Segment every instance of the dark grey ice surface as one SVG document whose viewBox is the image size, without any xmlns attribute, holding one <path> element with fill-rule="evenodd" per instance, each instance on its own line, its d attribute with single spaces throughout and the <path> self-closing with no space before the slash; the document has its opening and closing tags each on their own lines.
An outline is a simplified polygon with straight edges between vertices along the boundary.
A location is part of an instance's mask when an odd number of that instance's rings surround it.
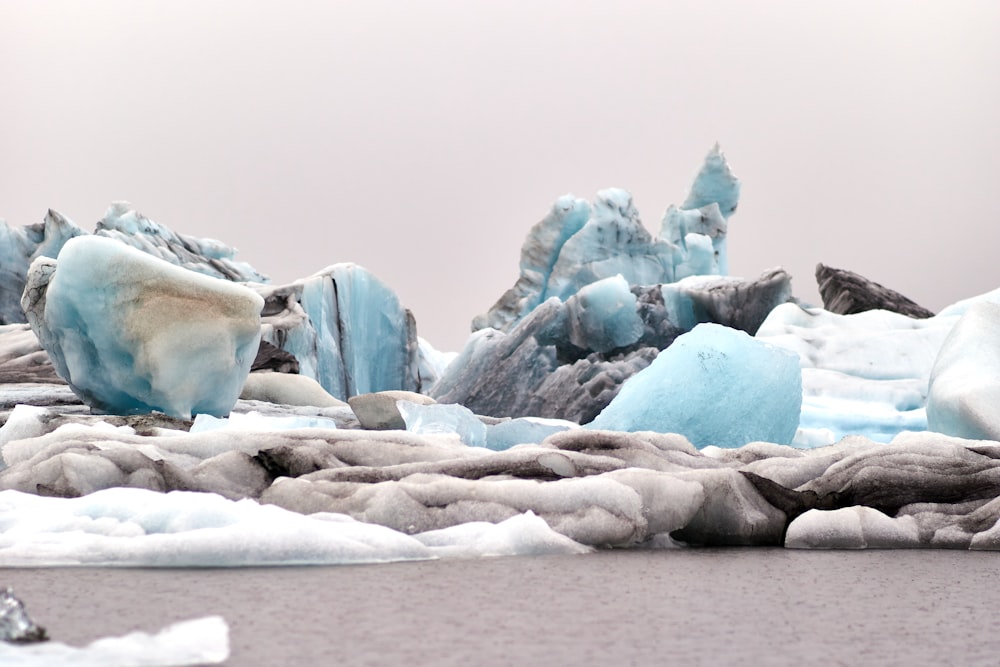
<svg viewBox="0 0 1000 667">
<path fill-rule="evenodd" d="M 232 665 L 990 665 L 1000 663 L 1000 634 L 996 622 L 1000 601 L 1000 554 L 957 551 L 802 551 L 750 548 L 742 549 L 602 552 L 590 555 L 435 561 L 360 566 L 233 569 L 7 569 L 0 571 L 0 586 L 10 585 L 53 638 L 75 644 L 135 630 L 155 631 L 175 621 L 216 613 L 226 618 L 231 628 Z"/>
</svg>

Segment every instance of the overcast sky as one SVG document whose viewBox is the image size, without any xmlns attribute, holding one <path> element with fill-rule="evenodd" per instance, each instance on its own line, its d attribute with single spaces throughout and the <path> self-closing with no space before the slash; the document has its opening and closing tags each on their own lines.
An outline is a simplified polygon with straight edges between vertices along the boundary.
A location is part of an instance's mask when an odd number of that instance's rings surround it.
<svg viewBox="0 0 1000 667">
<path fill-rule="evenodd" d="M 667 205 L 681 202 L 705 154 L 718 140 L 744 187 L 739 211 L 730 221 L 731 272 L 751 279 L 771 266 L 785 266 L 801 299 L 817 300 L 813 272 L 816 262 L 856 270 L 932 308 L 1000 286 L 997 252 L 1000 212 L 1000 2 L 837 1 L 619 2 L 553 1 L 327 2 L 57 2 L 0 0 L 0 216 L 15 225 L 39 222 L 51 206 L 90 231 L 112 200 L 127 199 L 148 216 L 183 233 L 222 239 L 276 282 L 288 282 L 340 261 L 359 262 L 391 286 L 415 313 L 420 334 L 442 349 L 460 348 L 473 315 L 486 310 L 516 279 L 523 236 L 562 193 L 589 198 L 613 185 L 631 191 L 647 227 L 655 233 Z"/>
</svg>

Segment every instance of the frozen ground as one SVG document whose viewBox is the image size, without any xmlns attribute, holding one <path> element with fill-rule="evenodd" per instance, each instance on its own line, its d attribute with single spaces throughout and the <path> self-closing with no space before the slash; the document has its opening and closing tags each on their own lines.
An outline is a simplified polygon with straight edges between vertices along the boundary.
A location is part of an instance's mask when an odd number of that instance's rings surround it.
<svg viewBox="0 0 1000 667">
<path fill-rule="evenodd" d="M 993 665 L 1000 646 L 993 619 L 1000 597 L 995 554 L 945 550 L 796 551 L 779 549 L 707 549 L 659 551 L 605 551 L 583 556 L 552 556 L 436 561 L 354 566 L 241 569 L 3 569 L 0 583 L 12 585 L 53 637 L 74 644 L 133 630 L 155 631 L 173 622 L 208 614 L 221 614 L 230 624 L 232 666 L 333 664 L 346 665 L 598 665 L 805 665 Z"/>
</svg>

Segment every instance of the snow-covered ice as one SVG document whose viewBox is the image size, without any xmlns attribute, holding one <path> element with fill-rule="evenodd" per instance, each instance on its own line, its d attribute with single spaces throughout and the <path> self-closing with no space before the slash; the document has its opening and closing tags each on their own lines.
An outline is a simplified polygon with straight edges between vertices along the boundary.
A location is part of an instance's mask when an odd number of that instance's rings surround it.
<svg viewBox="0 0 1000 667">
<path fill-rule="evenodd" d="M 930 375 L 927 402 L 928 429 L 965 438 L 995 440 L 1000 439 L 1000 305 L 983 302 L 971 306 L 960 319 L 942 345 Z"/>
<path fill-rule="evenodd" d="M 135 632 L 123 636 L 100 638 L 81 648 L 54 641 L 25 645 L 14 645 L 0 642 L 0 664 L 11 667 L 51 667 L 55 665 L 70 665 L 76 667 L 176 667 L 224 663 L 229 657 L 229 628 L 224 619 L 217 615 L 175 623 L 154 634 Z"/>
<path fill-rule="evenodd" d="M 290 565 L 332 565 L 430 559 L 445 556 L 514 555 L 552 553 L 580 553 L 587 548 L 560 535 L 538 519 L 527 517 L 502 525 L 413 536 L 373 523 L 361 522 L 341 514 L 323 512 L 306 515 L 251 500 L 231 501 L 214 494 L 182 492 L 161 493 L 144 489 L 110 488 L 72 499 L 51 498 L 7 490 L 0 493 L 0 567 L 85 566 L 144 567 L 216 567 Z"/>
</svg>

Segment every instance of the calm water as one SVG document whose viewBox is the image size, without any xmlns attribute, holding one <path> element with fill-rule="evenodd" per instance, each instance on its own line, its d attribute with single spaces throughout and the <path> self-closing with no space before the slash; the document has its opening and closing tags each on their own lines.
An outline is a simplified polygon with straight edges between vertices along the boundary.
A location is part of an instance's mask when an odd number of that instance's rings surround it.
<svg viewBox="0 0 1000 667">
<path fill-rule="evenodd" d="M 1000 663 L 1000 638 L 995 619 L 1000 603 L 1000 554 L 941 551 L 804 552 L 775 549 L 725 549 L 651 552 L 625 551 L 570 557 L 530 557 L 312 568 L 232 569 L 76 569 L 2 570 L 0 585 L 10 585 L 53 638 L 74 644 L 139 629 L 153 632 L 175 621 L 211 614 L 223 615 L 231 627 L 232 665 L 793 665 L 983 665 Z"/>
</svg>

